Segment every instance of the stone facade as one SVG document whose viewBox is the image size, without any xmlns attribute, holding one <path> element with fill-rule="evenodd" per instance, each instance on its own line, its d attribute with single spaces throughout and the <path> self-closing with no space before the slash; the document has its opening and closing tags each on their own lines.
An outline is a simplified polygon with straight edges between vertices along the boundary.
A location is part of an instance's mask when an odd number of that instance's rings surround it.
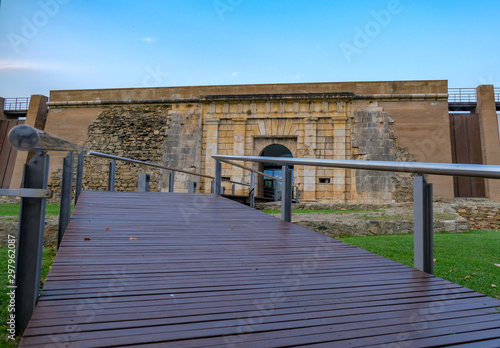
<svg viewBox="0 0 500 348">
<path fill-rule="evenodd" d="M 56 136 L 74 141 L 92 150 L 159 163 L 171 167 L 214 176 L 214 154 L 259 156 L 270 145 L 281 144 L 298 158 L 388 160 L 440 162 L 449 163 L 451 159 L 446 81 L 418 81 L 396 82 L 379 82 L 180 87 L 69 91 L 51 91 L 46 131 Z M 294 170 L 294 182 L 299 188 L 301 200 L 307 202 L 383 203 L 411 199 L 411 176 L 407 174 L 296 166 Z M 87 158 L 85 189 L 105 189 L 107 177 L 107 160 Z M 119 164 L 117 170 L 117 190 L 134 190 L 137 186 L 137 173 L 152 170 Z M 187 191 L 187 181 L 196 181 L 199 192 L 210 192 L 210 179 L 176 173 L 175 191 Z M 429 181 L 435 183 L 435 197 L 447 200 L 453 199 L 453 184 L 451 178 L 430 176 Z M 251 174 L 243 169 L 224 164 L 222 176 L 238 182 L 249 183 Z M 151 190 L 168 190 L 169 171 L 153 171 Z M 59 168 L 62 154 L 53 153 L 53 168 Z M 236 194 L 248 194 L 248 187 L 237 186 Z M 429 127 L 440 132 L 439 138 L 429 134 Z M 263 180 L 257 179 L 257 192 L 262 192 Z M 244 163 L 261 171 L 260 164 Z M 435 146 L 422 148 L 430 140 Z M 71 124 L 78 124 L 80 128 L 71 130 Z M 225 184 L 227 193 L 231 184 Z"/>
</svg>

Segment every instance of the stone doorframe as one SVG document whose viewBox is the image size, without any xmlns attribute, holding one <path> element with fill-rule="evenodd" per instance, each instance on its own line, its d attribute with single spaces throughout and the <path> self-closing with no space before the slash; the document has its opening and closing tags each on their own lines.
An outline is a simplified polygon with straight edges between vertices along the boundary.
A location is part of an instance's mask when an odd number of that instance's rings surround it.
<svg viewBox="0 0 500 348">
<path fill-rule="evenodd" d="M 264 136 L 252 136 L 252 156 L 260 156 L 265 148 L 271 145 L 278 144 L 284 146 L 289 149 L 295 159 L 297 155 L 297 142 L 298 136 L 270 136 L 266 135 Z M 263 195 L 263 177 L 259 175 L 256 181 L 256 191 L 260 197 Z M 251 167 L 262 172 L 263 166 L 261 163 L 253 163 Z M 298 178 L 295 178 L 295 183 L 298 184 Z"/>
</svg>

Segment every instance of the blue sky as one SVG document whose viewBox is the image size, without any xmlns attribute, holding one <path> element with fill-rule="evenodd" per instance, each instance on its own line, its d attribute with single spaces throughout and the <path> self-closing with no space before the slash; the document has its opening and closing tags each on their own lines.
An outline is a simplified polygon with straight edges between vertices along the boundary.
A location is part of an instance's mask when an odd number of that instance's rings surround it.
<svg viewBox="0 0 500 348">
<path fill-rule="evenodd" d="M 455 0 L 361 0 L 357 1 L 317 0 L 135 0 L 0 0 L 0 97 L 20 97 L 36 94 L 49 95 L 49 90 L 235 84 L 447 79 L 450 87 L 475 87 L 480 84 L 495 84 L 500 78 L 500 1 L 486 0 L 476 2 Z"/>
</svg>

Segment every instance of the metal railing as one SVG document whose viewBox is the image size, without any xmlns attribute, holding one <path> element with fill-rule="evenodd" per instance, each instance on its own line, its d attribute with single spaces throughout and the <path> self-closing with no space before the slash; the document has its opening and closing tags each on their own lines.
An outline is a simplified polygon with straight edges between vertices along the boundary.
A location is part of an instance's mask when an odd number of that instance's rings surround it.
<svg viewBox="0 0 500 348">
<path fill-rule="evenodd" d="M 474 88 L 449 88 L 448 90 L 449 94 L 448 101 L 450 103 L 475 103 L 477 102 L 477 98 L 476 89 Z"/>
<path fill-rule="evenodd" d="M 475 88 L 449 88 L 448 90 L 449 94 L 448 101 L 450 103 L 477 103 L 477 92 Z M 494 97 L 496 103 L 500 103 L 500 88 L 494 88 Z"/>
<path fill-rule="evenodd" d="M 41 265 L 45 219 L 46 199 L 52 197 L 52 191 L 48 189 L 49 171 L 49 164 L 50 158 L 46 151 L 69 151 L 63 161 L 61 184 L 58 243 L 59 247 L 70 218 L 73 198 L 73 189 L 75 154 L 78 154 L 76 180 L 75 205 L 82 190 L 84 163 L 85 155 L 110 159 L 107 190 L 114 191 L 116 160 L 170 171 L 170 192 L 173 192 L 174 173 L 178 172 L 203 178 L 214 180 L 212 176 L 166 166 L 98 152 L 84 149 L 83 147 L 68 141 L 57 138 L 27 125 L 20 125 L 13 128 L 9 133 L 8 138 L 11 145 L 19 150 L 32 151 L 38 151 L 29 163 L 25 165 L 23 177 L 23 188 L 16 190 L 6 190 L 0 189 L 0 196 L 20 196 L 21 200 L 16 259 L 15 284 L 11 288 L 16 290 L 16 329 L 19 333 L 26 328 L 34 310 L 39 293 Z M 148 191 L 149 183 L 148 174 L 139 174 L 138 191 Z M 195 182 L 189 182 L 188 192 L 195 192 L 196 188 Z M 247 186 L 251 184 L 227 180 L 232 183 Z"/>
<path fill-rule="evenodd" d="M 500 179 L 500 165 L 455 164 L 408 162 L 373 161 L 353 160 L 338 160 L 295 158 L 272 157 L 215 155 L 211 156 L 216 160 L 216 165 L 221 162 L 230 163 L 234 161 L 244 161 L 264 163 L 278 163 L 282 165 L 282 176 L 284 180 L 282 187 L 281 219 L 291 222 L 292 212 L 291 194 L 292 190 L 290 166 L 311 166 L 350 169 L 356 169 L 397 172 L 403 172 L 417 174 L 413 179 L 414 187 L 413 193 L 414 199 L 414 267 L 428 273 L 433 274 L 433 214 L 432 185 L 426 182 L 424 174 L 489 178 Z M 216 176 L 216 185 L 221 179 Z"/>
<path fill-rule="evenodd" d="M 29 96 L 28 98 L 5 98 L 4 101 L 4 111 L 19 112 L 24 112 L 28 110 L 30 101 L 30 100 Z"/>
<path fill-rule="evenodd" d="M 292 173 L 290 166 L 300 165 L 405 172 L 421 174 L 472 176 L 490 178 L 500 178 L 500 166 L 423 163 L 385 162 L 344 160 L 304 159 L 279 157 L 231 156 L 214 155 L 215 162 L 215 176 L 206 175 L 147 162 L 87 150 L 73 143 L 56 138 L 27 125 L 21 125 L 13 128 L 9 134 L 9 141 L 15 147 L 21 150 L 37 150 L 37 153 L 25 168 L 23 176 L 23 187 L 19 190 L 0 190 L 0 195 L 20 195 L 21 201 L 16 268 L 16 329 L 20 331 L 25 329 L 32 314 L 38 297 L 45 214 L 46 199 L 51 197 L 51 192 L 48 188 L 49 168 L 49 159 L 48 150 L 69 151 L 63 162 L 58 242 L 60 243 L 71 214 L 71 209 L 75 153 L 78 154 L 75 203 L 82 188 L 84 154 L 111 159 L 108 182 L 108 190 L 114 190 L 114 175 L 117 160 L 171 171 L 172 183 L 174 171 L 213 180 L 213 194 L 222 195 L 222 161 L 251 171 L 251 184 L 228 181 L 250 187 L 250 195 L 255 194 L 255 173 L 282 182 L 282 220 L 291 221 L 292 211 Z M 427 183 L 422 175 L 414 177 L 414 202 L 415 268 L 432 274 L 432 185 Z M 282 179 L 277 178 L 233 162 L 241 161 L 282 164 Z M 149 181 L 147 176 L 142 176 L 139 181 L 145 191 Z"/>
</svg>

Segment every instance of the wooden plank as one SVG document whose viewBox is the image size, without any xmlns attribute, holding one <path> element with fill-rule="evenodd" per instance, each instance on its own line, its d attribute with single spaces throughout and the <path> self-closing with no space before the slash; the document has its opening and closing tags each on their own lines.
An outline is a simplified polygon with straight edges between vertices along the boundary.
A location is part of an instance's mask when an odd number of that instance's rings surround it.
<svg viewBox="0 0 500 348">
<path fill-rule="evenodd" d="M 402 335 L 410 335 L 412 342 L 427 344 L 433 339 L 446 345 L 468 342 L 500 339 L 500 313 L 495 309 L 500 302 L 454 284 L 275 218 L 242 205 L 214 195 L 167 193 L 86 192 L 82 194 L 64 237 L 32 319 L 21 341 L 20 347 L 62 346 L 77 347 L 145 346 L 152 347 L 211 347 L 230 346 L 269 347 L 303 345 L 354 347 L 398 344 Z"/>
</svg>

